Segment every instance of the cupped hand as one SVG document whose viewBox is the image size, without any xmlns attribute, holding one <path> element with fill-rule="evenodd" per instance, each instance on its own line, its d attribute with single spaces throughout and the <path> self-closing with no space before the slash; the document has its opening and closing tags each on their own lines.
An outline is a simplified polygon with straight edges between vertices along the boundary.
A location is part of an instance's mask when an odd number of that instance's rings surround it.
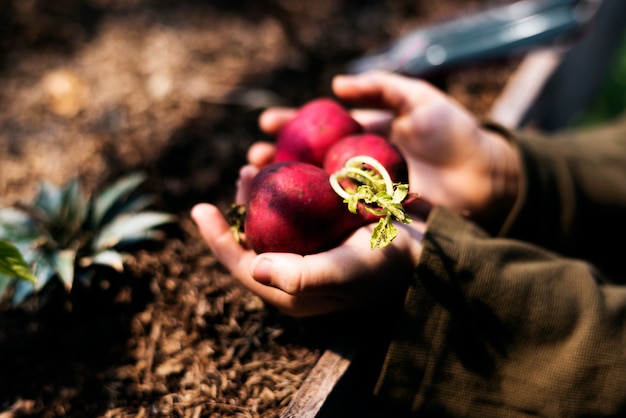
<svg viewBox="0 0 626 418">
<path fill-rule="evenodd" d="M 300 317 L 326 314 L 383 302 L 403 289 L 411 276 L 421 250 L 421 244 L 425 226 L 421 219 L 417 218 L 409 225 L 398 225 L 398 235 L 392 244 L 382 249 L 370 250 L 369 243 L 372 225 L 357 230 L 340 245 L 325 252 L 303 256 L 289 253 L 268 253 L 258 254 L 242 245 L 235 240 L 228 224 L 215 205 L 203 203 L 195 206 L 192 211 L 192 216 L 202 236 L 215 256 L 242 284 L 268 302 L 291 316 Z"/>
<path fill-rule="evenodd" d="M 517 192 L 517 159 L 514 148 L 501 136 L 482 129 L 471 115 L 438 90 L 423 81 L 377 72 L 354 76 L 341 76 L 334 79 L 333 88 L 339 99 L 368 109 L 353 110 L 353 115 L 367 131 L 381 134 L 398 146 L 408 163 L 410 190 L 424 196 L 426 201 L 445 206 L 480 221 L 497 220 Z M 361 227 L 337 247 L 321 253 L 303 256 L 285 253 L 270 253 L 258 254 L 236 242 L 227 222 L 215 206 L 208 204 L 198 204 L 191 213 L 203 237 L 219 261 L 246 287 L 283 311 L 294 316 L 308 316 L 329 313 L 383 301 L 404 287 L 412 275 L 420 255 L 429 203 L 425 209 L 418 203 L 411 214 L 413 221 L 407 225 L 398 225 L 398 237 L 385 249 L 370 250 L 369 243 L 372 226 Z M 235 203 L 245 204 L 252 179 L 259 169 L 273 161 L 274 148 L 273 144 L 258 142 L 250 148 L 247 155 L 249 164 L 241 168 Z M 296 109 L 272 108 L 263 113 L 259 121 L 261 129 L 270 134 L 276 134 L 295 115 Z"/>
<path fill-rule="evenodd" d="M 512 206 L 517 194 L 518 174 L 518 160 L 514 146 L 500 135 L 482 128 L 473 115 L 435 87 L 421 80 L 383 72 L 371 72 L 353 76 L 336 76 L 333 81 L 333 90 L 338 98 L 360 108 L 353 111 L 353 115 L 364 127 L 366 131 L 377 133 L 387 138 L 401 150 L 409 166 L 409 181 L 411 192 L 418 193 L 434 204 L 441 205 L 475 220 L 489 230 L 497 230 Z M 295 110 L 277 108 L 268 110 L 260 116 L 260 128 L 270 134 L 276 134 L 287 121 L 293 117 Z M 263 149 L 253 147 L 249 155 L 251 164 L 262 166 L 264 162 L 258 155 L 271 155 L 269 145 L 265 144 Z"/>
</svg>

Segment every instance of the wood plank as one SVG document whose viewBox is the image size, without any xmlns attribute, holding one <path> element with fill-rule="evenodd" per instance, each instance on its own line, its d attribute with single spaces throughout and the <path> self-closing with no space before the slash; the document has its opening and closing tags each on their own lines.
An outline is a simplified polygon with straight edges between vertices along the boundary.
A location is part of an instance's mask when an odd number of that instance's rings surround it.
<svg viewBox="0 0 626 418">
<path fill-rule="evenodd" d="M 347 371 L 351 363 L 359 349 L 358 344 L 351 344 L 344 341 L 335 345 L 324 352 L 299 389 L 290 403 L 280 416 L 280 418 L 315 418 L 321 409 L 339 381 Z"/>
<path fill-rule="evenodd" d="M 531 52 L 525 57 L 509 80 L 490 111 L 489 118 L 511 129 L 519 128 L 529 110 L 536 101 L 548 80 L 552 75 L 561 61 L 564 50 L 556 47 L 543 49 Z"/>
</svg>

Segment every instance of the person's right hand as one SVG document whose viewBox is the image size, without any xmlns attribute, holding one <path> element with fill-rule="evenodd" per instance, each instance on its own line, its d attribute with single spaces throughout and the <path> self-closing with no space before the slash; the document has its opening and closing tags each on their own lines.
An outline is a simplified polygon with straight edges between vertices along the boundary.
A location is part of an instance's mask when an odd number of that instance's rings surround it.
<svg viewBox="0 0 626 418">
<path fill-rule="evenodd" d="M 371 72 L 352 76 L 336 76 L 333 81 L 333 91 L 339 99 L 363 109 L 353 111 L 353 115 L 366 129 L 385 136 L 400 149 L 408 164 L 410 190 L 421 195 L 432 204 L 441 205 L 473 219 L 492 232 L 499 228 L 510 210 L 517 195 L 519 163 L 515 148 L 510 142 L 497 133 L 482 128 L 474 116 L 439 90 L 424 81 L 384 72 Z M 284 124 L 293 117 L 295 109 L 269 109 L 260 116 L 260 128 L 270 134 L 277 134 Z M 248 157 L 251 165 L 262 166 L 271 160 L 271 147 L 266 144 L 257 144 L 249 149 Z"/>
</svg>

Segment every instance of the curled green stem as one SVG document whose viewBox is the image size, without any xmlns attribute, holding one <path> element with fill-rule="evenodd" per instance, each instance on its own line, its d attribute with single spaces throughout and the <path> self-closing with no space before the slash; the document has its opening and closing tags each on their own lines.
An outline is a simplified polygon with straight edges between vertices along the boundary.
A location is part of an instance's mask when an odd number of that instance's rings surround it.
<svg viewBox="0 0 626 418">
<path fill-rule="evenodd" d="M 359 202 L 370 213 L 380 218 L 378 224 L 373 230 L 370 243 L 372 248 L 382 248 L 389 244 L 397 235 L 397 230 L 393 224 L 393 220 L 408 224 L 411 220 L 404 210 L 402 203 L 408 194 L 408 184 L 394 183 L 385 167 L 375 159 L 369 156 L 362 155 L 353 157 L 346 162 L 343 168 L 330 176 L 329 180 L 332 188 L 348 205 L 349 211 L 357 213 Z M 351 180 L 354 186 L 352 190 L 346 190 L 341 184 L 339 180 L 345 178 Z"/>
<path fill-rule="evenodd" d="M 348 159 L 341 170 L 330 176 L 331 185 L 337 194 L 344 198 L 348 198 L 350 194 L 338 183 L 338 178 L 352 177 L 349 175 L 351 174 L 365 178 L 369 184 L 378 184 L 379 178 L 374 177 L 376 174 L 381 177 L 386 191 L 388 195 L 393 195 L 394 191 L 394 184 L 388 172 L 382 164 L 372 157 L 364 155 L 360 155 Z M 367 164 L 374 169 L 375 174 L 373 174 L 362 167 Z"/>
</svg>

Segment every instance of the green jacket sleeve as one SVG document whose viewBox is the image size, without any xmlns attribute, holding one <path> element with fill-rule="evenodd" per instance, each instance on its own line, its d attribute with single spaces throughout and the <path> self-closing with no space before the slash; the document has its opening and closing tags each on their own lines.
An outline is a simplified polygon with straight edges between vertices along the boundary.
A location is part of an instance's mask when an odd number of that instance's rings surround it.
<svg viewBox="0 0 626 418">
<path fill-rule="evenodd" d="M 623 246 L 606 237 L 615 233 L 618 239 L 624 236 L 623 215 L 626 211 L 626 137 L 622 128 L 616 127 L 595 134 L 549 139 L 522 137 L 517 139 L 524 169 L 520 196 L 499 237 L 492 237 L 472 223 L 440 207 L 435 208 L 430 215 L 421 258 L 406 296 L 405 306 L 389 349 L 376 387 L 377 398 L 388 405 L 423 416 L 521 417 L 626 416 L 626 288 L 618 284 L 626 282 L 626 275 L 618 267 Z"/>
<path fill-rule="evenodd" d="M 561 134 L 549 138 L 527 135 L 519 138 L 517 142 L 521 156 L 522 177 L 520 187 L 520 194 L 514 208 L 501 231 L 502 235 L 534 243 L 569 257 L 583 258 L 595 264 L 611 275 L 621 273 L 622 245 L 613 245 L 614 239 L 621 240 L 626 234 L 626 121 L 625 117 L 605 127 Z"/>
</svg>

